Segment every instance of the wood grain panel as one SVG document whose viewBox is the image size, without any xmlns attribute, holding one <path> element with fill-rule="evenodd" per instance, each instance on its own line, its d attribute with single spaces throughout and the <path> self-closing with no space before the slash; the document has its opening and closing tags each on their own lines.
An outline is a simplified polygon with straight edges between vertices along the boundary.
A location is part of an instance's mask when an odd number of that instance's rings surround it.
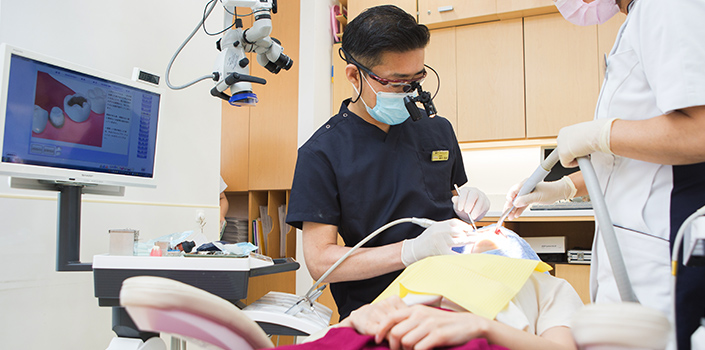
<svg viewBox="0 0 705 350">
<path fill-rule="evenodd" d="M 278 2 L 278 13 L 272 16 L 273 30 L 271 36 L 280 40 L 284 49 L 284 53 L 295 62 L 289 71 L 281 70 L 276 76 L 252 60 L 251 75 L 265 78 L 267 82 L 266 86 L 254 85 L 259 101 L 258 105 L 250 109 L 249 177 L 249 190 L 287 189 L 291 187 L 296 159 L 297 143 L 298 115 L 299 13 L 300 9 L 299 0 L 290 0 Z"/>
<path fill-rule="evenodd" d="M 446 118 L 450 121 L 457 133 L 458 124 L 457 101 L 457 84 L 456 47 L 456 28 L 450 28 L 446 29 L 431 30 L 431 40 L 425 51 L 425 63 L 437 71 L 439 78 L 428 68 L 428 74 L 423 86 L 426 91 L 435 94 L 440 78 L 440 89 L 433 101 L 437 109 L 438 114 Z"/>
<path fill-rule="evenodd" d="M 495 0 L 418 0 L 419 22 L 425 24 L 431 28 L 435 28 L 446 27 L 470 23 L 489 21 L 498 19 L 496 12 L 497 7 Z"/>
<path fill-rule="evenodd" d="M 553 14 L 524 18 L 525 48 L 525 69 L 527 138 L 556 136 L 561 127 L 593 119 L 599 88 L 596 78 L 598 74 L 597 47 L 597 26 L 583 27 L 571 24 L 559 14 Z"/>
<path fill-rule="evenodd" d="M 456 50 L 457 73 L 458 129 L 459 141 L 469 141 L 490 140 L 525 137 L 523 50 L 522 20 L 508 20 L 457 27 L 456 32 L 458 46 Z"/>
</svg>

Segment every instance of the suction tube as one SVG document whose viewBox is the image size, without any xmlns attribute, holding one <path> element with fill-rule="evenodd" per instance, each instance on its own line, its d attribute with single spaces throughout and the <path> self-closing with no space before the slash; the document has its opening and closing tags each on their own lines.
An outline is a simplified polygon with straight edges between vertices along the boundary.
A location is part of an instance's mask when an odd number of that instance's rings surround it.
<svg viewBox="0 0 705 350">
<path fill-rule="evenodd" d="M 588 193 L 589 193 L 598 226 L 604 240 L 607 253 L 615 278 L 620 297 L 623 302 L 638 302 L 631 285 L 630 281 L 619 245 L 603 194 L 593 167 L 588 157 L 581 157 L 577 159 Z M 559 161 L 558 149 L 555 148 L 525 183 L 526 184 L 533 183 L 532 191 L 538 182 L 542 181 L 547 176 L 542 173 L 547 172 Z"/>
<path fill-rule="evenodd" d="M 619 246 L 612 222 L 595 172 L 590 160 L 586 157 L 582 157 L 577 159 L 591 200 L 598 225 L 602 234 L 610 263 L 616 280 L 618 291 L 623 302 L 639 302 L 633 290 Z"/>
</svg>

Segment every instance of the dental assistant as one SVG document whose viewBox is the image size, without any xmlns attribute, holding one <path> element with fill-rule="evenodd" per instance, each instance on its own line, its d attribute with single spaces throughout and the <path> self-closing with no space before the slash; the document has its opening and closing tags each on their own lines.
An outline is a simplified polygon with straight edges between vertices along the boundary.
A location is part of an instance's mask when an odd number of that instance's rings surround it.
<svg viewBox="0 0 705 350">
<path fill-rule="evenodd" d="M 467 179 L 459 146 L 450 122 L 442 117 L 429 118 L 426 114 L 418 121 L 411 120 L 403 102 L 413 83 L 423 81 L 427 73 L 424 64 L 424 50 L 431 36 L 426 26 L 417 24 L 415 18 L 393 5 L 368 8 L 348 24 L 342 39 L 342 56 L 348 64 L 345 69 L 346 77 L 355 92 L 354 98 L 343 101 L 339 113 L 328 120 L 299 150 L 288 208 L 287 223 L 302 230 L 304 258 L 310 274 L 316 280 L 353 246 L 375 230 L 396 219 L 411 217 L 428 218 L 439 222 L 425 229 L 412 224 L 402 224 L 389 228 L 356 251 L 327 278 L 342 320 L 352 311 L 370 302 L 389 285 L 406 266 L 427 256 L 452 253 L 451 247 L 466 244 L 472 228 L 456 217 L 479 219 L 489 210 L 489 200 L 481 191 L 466 184 Z M 454 184 L 460 185 L 460 195 L 453 198 Z M 343 238 L 345 246 L 336 245 L 338 233 Z"/>
<path fill-rule="evenodd" d="M 705 203 L 705 76 L 705 0 L 617 0 L 597 0 L 589 4 L 576 0 L 559 0 L 555 3 L 563 15 L 573 23 L 586 25 L 604 22 L 619 10 L 627 14 L 606 64 L 605 78 L 597 104 L 594 121 L 569 126 L 560 130 L 557 141 L 561 164 L 576 167 L 576 157 L 590 155 L 606 200 L 631 282 L 637 297 L 642 304 L 670 314 L 673 305 L 669 262 L 671 248 L 669 244 L 686 218 Z M 680 266 L 678 272 L 675 299 L 675 323 L 679 349 L 690 349 L 690 335 L 696 330 L 705 314 L 705 269 Z M 590 281 L 592 300 L 596 302 L 619 302 L 619 297 L 599 229 L 595 233 Z M 557 181 L 539 184 L 533 193 L 515 199 L 514 203 L 519 209 L 510 214 L 510 219 L 519 215 L 528 204 L 536 202 L 547 203 L 587 193 L 580 172 Z M 516 194 L 516 185 L 508 194 L 508 200 L 512 200 Z"/>
</svg>

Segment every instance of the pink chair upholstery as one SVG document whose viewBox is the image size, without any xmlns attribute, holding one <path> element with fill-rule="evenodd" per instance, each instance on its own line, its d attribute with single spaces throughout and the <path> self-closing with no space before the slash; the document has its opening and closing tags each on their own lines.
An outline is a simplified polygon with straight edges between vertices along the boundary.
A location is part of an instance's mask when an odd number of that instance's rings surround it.
<svg viewBox="0 0 705 350">
<path fill-rule="evenodd" d="M 144 331 L 161 332 L 199 340 L 227 350 L 234 349 L 258 349 L 275 347 L 273 343 L 260 327 L 233 304 L 217 296 L 195 287 L 167 278 L 148 276 L 139 276 L 125 279 L 120 292 L 120 302 L 137 326 Z"/>
</svg>

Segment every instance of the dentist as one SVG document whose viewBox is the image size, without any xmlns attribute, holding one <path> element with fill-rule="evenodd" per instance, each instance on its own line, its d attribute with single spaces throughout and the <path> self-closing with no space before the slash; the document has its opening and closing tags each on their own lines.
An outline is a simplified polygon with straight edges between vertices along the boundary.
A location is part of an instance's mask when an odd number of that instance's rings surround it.
<svg viewBox="0 0 705 350">
<path fill-rule="evenodd" d="M 414 17 L 395 6 L 387 5 L 366 9 L 347 25 L 342 40 L 341 56 L 348 64 L 345 69 L 346 77 L 355 92 L 353 98 L 343 101 L 339 112 L 325 123 L 299 150 L 287 214 L 287 223 L 303 230 L 303 252 L 307 267 L 313 278 L 317 279 L 353 246 L 377 229 L 396 219 L 411 217 L 428 218 L 439 222 L 425 229 L 411 224 L 397 225 L 380 234 L 354 253 L 327 277 L 342 320 L 360 306 L 369 303 L 379 294 L 410 264 L 431 255 L 453 254 L 451 247 L 467 244 L 473 229 L 458 218 L 478 220 L 488 211 L 489 201 L 481 191 L 466 184 L 467 178 L 459 146 L 450 122 L 442 117 L 424 117 L 417 121 L 410 120 L 403 98 L 411 93 L 412 84 L 422 83 L 427 74 L 424 64 L 424 50 L 430 38 L 428 27 L 417 24 Z M 452 196 L 455 184 L 461 185 L 458 196 Z M 336 245 L 338 234 L 342 237 L 345 246 Z"/>
<path fill-rule="evenodd" d="M 685 218 L 705 204 L 705 42 L 705 0 L 596 0 L 588 3 L 578 0 L 557 0 L 556 5 L 565 18 L 576 24 L 587 25 L 602 23 L 619 11 L 628 14 L 607 61 L 605 78 L 597 104 L 594 121 L 569 126 L 560 130 L 557 141 L 561 164 L 567 167 L 577 167 L 576 158 L 592 154 L 591 159 L 601 185 L 636 296 L 642 304 L 670 315 L 675 294 L 675 324 L 679 349 L 690 349 L 690 337 L 700 324 L 700 318 L 705 316 L 705 267 L 679 267 L 675 292 L 671 290 L 670 243 Z M 508 217 L 515 218 L 532 202 L 546 203 L 587 194 L 580 172 L 555 182 L 541 183 L 532 194 L 516 198 L 517 186 L 509 190 L 507 207 L 513 202 L 517 209 Z M 594 302 L 619 302 L 619 297 L 599 228 L 595 235 L 591 273 L 591 297 Z"/>
</svg>

